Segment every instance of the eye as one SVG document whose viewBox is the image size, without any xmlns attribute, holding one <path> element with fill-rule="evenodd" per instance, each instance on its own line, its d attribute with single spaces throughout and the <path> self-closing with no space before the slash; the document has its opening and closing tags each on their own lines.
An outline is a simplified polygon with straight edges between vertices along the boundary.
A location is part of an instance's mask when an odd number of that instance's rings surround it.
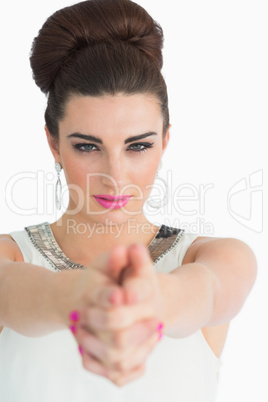
<svg viewBox="0 0 268 402">
<path fill-rule="evenodd" d="M 72 146 L 77 150 L 81 152 L 89 152 L 93 151 L 92 147 L 95 147 L 97 150 L 97 147 L 95 145 L 86 143 L 78 143 L 80 144 L 76 144 Z"/>
<path fill-rule="evenodd" d="M 141 153 L 139 152 L 142 152 L 147 151 L 148 149 L 153 147 L 154 143 L 134 143 L 136 144 L 132 144 L 131 146 L 132 149 L 129 149 L 132 151 Z M 142 148 L 137 148 L 139 149 L 135 148 L 137 149 L 134 148 L 134 150 L 132 147 L 144 147 Z"/>
<path fill-rule="evenodd" d="M 133 144 L 129 147 L 128 151 L 132 151 L 138 153 L 144 152 L 153 147 L 154 143 L 134 143 L 136 144 Z M 85 153 L 89 153 L 99 149 L 93 144 L 84 143 L 74 144 L 73 146 L 77 151 Z"/>
</svg>

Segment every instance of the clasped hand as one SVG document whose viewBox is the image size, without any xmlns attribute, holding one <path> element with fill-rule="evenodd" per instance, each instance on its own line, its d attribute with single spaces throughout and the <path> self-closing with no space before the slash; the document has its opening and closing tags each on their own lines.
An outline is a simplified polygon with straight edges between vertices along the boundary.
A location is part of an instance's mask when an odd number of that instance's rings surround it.
<svg viewBox="0 0 268 402">
<path fill-rule="evenodd" d="M 79 345 L 84 368 L 89 371 L 107 378 L 117 385 L 121 386 L 143 375 L 147 358 L 162 336 L 163 320 L 162 309 L 163 305 L 157 275 L 148 251 L 142 244 L 133 244 L 128 248 L 124 246 L 117 246 L 111 252 L 103 254 L 93 261 L 87 269 L 81 272 L 76 283 L 76 296 L 79 307 L 79 321 L 71 328 Z"/>
</svg>

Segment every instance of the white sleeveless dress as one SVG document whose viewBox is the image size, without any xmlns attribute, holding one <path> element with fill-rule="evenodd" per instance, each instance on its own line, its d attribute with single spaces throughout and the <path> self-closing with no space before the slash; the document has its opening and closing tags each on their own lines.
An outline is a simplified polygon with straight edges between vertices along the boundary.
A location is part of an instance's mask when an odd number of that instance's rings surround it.
<svg viewBox="0 0 268 402">
<path fill-rule="evenodd" d="M 144 376 L 122 387 L 118 387 L 105 378 L 86 371 L 82 365 L 76 342 L 69 329 L 58 331 L 42 337 L 36 338 L 24 336 L 8 328 L 4 328 L 0 336 L 0 400 L 4 402 L 144 402 L 152 401 L 157 402 L 216 402 L 218 376 L 221 362 L 209 347 L 200 329 L 190 336 L 180 339 L 176 339 L 164 336 L 148 358 Z M 29 227 L 22 231 L 10 233 L 18 245 L 26 262 L 42 266 L 52 271 L 64 269 L 74 269 L 83 267 L 69 259 L 60 249 L 47 222 Z M 182 230 L 161 225 L 157 234 L 148 247 L 157 272 L 168 273 L 181 265 L 184 256 L 188 248 L 197 236 L 192 234 L 186 233 Z"/>
</svg>

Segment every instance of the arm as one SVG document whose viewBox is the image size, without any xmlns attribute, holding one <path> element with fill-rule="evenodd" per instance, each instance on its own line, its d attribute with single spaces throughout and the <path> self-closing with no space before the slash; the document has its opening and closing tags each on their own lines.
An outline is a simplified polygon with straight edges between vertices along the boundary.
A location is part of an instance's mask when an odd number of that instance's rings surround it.
<svg viewBox="0 0 268 402">
<path fill-rule="evenodd" d="M 254 254 L 246 244 L 236 239 L 220 239 L 198 238 L 191 246 L 186 254 L 182 265 L 167 275 L 163 274 L 158 274 L 160 287 L 164 302 L 164 320 L 166 324 L 166 334 L 175 337 L 183 337 L 191 334 L 202 327 L 215 326 L 229 322 L 241 309 L 255 281 L 257 268 Z"/>
<path fill-rule="evenodd" d="M 182 265 L 169 274 L 156 273 L 147 249 L 141 245 L 130 246 L 130 264 L 121 277 L 121 284 L 124 289 L 136 295 L 136 302 L 131 306 L 119 308 L 111 311 L 101 309 L 95 306 L 87 317 L 87 325 L 101 331 L 105 329 L 111 330 L 127 326 L 144 319 L 158 316 L 160 320 L 164 322 L 164 333 L 169 336 L 178 338 L 187 336 L 202 328 L 227 323 L 239 312 L 254 283 L 256 276 L 256 260 L 250 248 L 242 242 L 234 239 L 210 239 L 200 238 L 192 244 L 187 252 Z M 127 374 L 119 373 L 119 378 L 114 380 L 115 384 L 128 382 L 131 377 Z M 135 353 L 131 360 L 135 362 Z"/>
<path fill-rule="evenodd" d="M 132 305 L 132 292 L 125 292 L 106 274 L 114 265 L 116 272 L 121 270 L 127 265 L 127 249 L 116 249 L 110 254 L 104 254 L 92 262 L 87 270 L 52 272 L 42 267 L 24 262 L 19 249 L 10 236 L 0 236 L 0 324 L 27 336 L 42 336 L 57 330 L 67 328 L 70 324 L 68 316 L 69 312 L 75 309 L 80 312 L 80 318 L 75 335 L 78 342 L 84 348 L 83 363 L 85 369 L 96 374 L 104 375 L 116 383 L 128 382 L 144 374 L 144 362 L 158 340 L 157 325 L 159 321 L 149 314 L 148 319 L 139 320 L 128 312 Z M 94 306 L 98 306 L 101 311 L 108 310 L 119 324 L 109 331 L 109 322 L 101 321 L 104 327 L 100 333 L 94 330 L 94 325 L 86 331 L 87 315 L 94 310 Z M 124 302 L 131 304 L 128 308 Z M 119 308 L 119 318 L 116 312 Z"/>
<path fill-rule="evenodd" d="M 158 316 L 165 325 L 165 334 L 174 337 L 185 337 L 204 327 L 217 326 L 227 323 L 240 311 L 255 281 L 257 268 L 254 254 L 246 244 L 236 239 L 198 238 L 189 248 L 186 254 L 182 265 L 168 274 L 156 273 L 147 249 L 142 245 L 130 248 L 131 263 L 128 269 L 124 272 L 122 285 L 124 289 L 128 289 L 137 294 L 137 303 L 129 307 L 119 315 L 119 311 L 102 311 L 98 308 L 95 313 L 92 309 L 88 321 L 101 330 L 104 324 L 111 328 L 129 324 L 128 320 L 141 320 L 151 316 Z"/>
<path fill-rule="evenodd" d="M 120 288 L 103 272 L 92 265 L 93 269 L 56 272 L 52 272 L 43 267 L 24 262 L 23 257 L 16 243 L 7 235 L 1 235 L 0 240 L 0 326 L 8 327 L 26 336 L 41 336 L 68 327 L 69 321 L 68 315 L 70 311 L 76 309 L 80 310 L 87 309 L 93 304 L 97 302 L 101 305 L 109 305 L 109 295 L 116 290 L 120 292 Z M 98 264 L 102 265 L 101 258 Z"/>
<path fill-rule="evenodd" d="M 39 336 L 44 335 L 50 332 L 64 328 L 64 321 L 60 319 L 55 308 L 57 286 L 60 290 L 58 278 L 61 273 L 54 273 L 42 267 L 23 262 L 23 258 L 18 247 L 9 235 L 2 235 L 0 239 L 0 325 L 11 328 L 20 333 L 27 336 Z M 62 284 L 67 280 L 66 275 L 61 275 Z"/>
</svg>

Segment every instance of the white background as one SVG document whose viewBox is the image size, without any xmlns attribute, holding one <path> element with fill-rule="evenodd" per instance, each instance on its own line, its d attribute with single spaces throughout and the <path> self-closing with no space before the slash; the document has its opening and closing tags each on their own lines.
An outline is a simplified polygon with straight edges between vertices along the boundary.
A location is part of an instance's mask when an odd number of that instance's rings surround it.
<svg viewBox="0 0 268 402">
<path fill-rule="evenodd" d="M 267 380 L 267 341 L 268 337 L 267 318 L 268 299 L 267 292 L 268 277 L 265 250 L 267 243 L 267 153 L 268 62 L 267 55 L 268 33 L 266 1 L 229 0 L 221 1 L 175 1 L 156 2 L 151 0 L 137 1 L 163 26 L 165 37 L 163 73 L 168 86 L 172 128 L 169 146 L 163 158 L 163 166 L 158 175 L 167 179 L 172 172 L 172 193 L 180 186 L 181 192 L 177 209 L 166 210 L 152 217 L 152 221 L 177 226 L 181 224 L 202 235 L 233 237 L 241 239 L 251 246 L 257 257 L 259 269 L 256 283 L 240 314 L 233 320 L 222 358 L 223 363 L 220 382 L 218 402 L 257 401 L 268 401 Z M 1 12 L 1 143 L 0 150 L 1 178 L 0 182 L 1 194 L 0 204 L 1 216 L 0 232 L 5 233 L 21 229 L 25 226 L 47 220 L 53 223 L 55 216 L 45 208 L 46 200 L 41 198 L 42 186 L 46 187 L 46 197 L 52 199 L 52 191 L 55 180 L 53 160 L 47 145 L 43 128 L 44 124 L 45 97 L 32 81 L 28 58 L 32 40 L 47 17 L 57 9 L 74 3 L 70 1 L 50 0 L 39 2 L 17 1 L 2 3 Z M 13 188 L 13 198 L 23 213 L 10 209 L 10 200 L 4 197 L 6 186 L 21 172 L 28 172 L 28 178 L 17 181 Z M 24 209 L 36 207 L 38 200 L 39 210 L 34 213 Z M 37 172 L 39 176 L 39 191 L 37 187 Z M 208 189 L 202 196 L 202 188 Z M 188 195 L 188 201 L 181 198 Z"/>
</svg>

